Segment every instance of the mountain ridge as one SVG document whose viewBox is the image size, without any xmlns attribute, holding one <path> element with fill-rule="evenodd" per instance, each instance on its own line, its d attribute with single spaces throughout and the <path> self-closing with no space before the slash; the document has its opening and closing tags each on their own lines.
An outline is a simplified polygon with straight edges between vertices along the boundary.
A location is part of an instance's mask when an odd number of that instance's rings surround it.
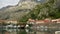
<svg viewBox="0 0 60 34">
<path fill-rule="evenodd" d="M 16 20 L 27 14 L 37 3 L 29 1 L 23 1 L 18 4 L 14 6 L 10 6 L 4 7 L 1 9 L 0 10 L 0 19 L 7 20 Z"/>
</svg>

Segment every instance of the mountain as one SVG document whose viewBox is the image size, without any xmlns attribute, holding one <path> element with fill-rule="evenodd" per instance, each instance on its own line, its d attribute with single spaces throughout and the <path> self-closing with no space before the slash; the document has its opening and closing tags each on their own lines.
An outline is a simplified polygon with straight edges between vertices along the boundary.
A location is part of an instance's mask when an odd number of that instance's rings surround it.
<svg viewBox="0 0 60 34">
<path fill-rule="evenodd" d="M 38 4 L 34 1 L 28 0 L 30 1 L 26 0 L 20 0 L 17 5 L 13 6 L 10 6 L 4 7 L 1 9 L 0 10 L 0 19 L 7 20 L 16 20 L 29 13 L 35 6 L 36 5 Z"/>
<path fill-rule="evenodd" d="M 59 5 L 60 7 L 59 3 L 60 1 L 58 0 L 49 0 L 47 3 L 41 4 L 36 5 L 29 13 L 20 19 L 20 22 L 25 22 L 30 18 L 31 19 L 35 19 L 39 20 L 48 18 L 55 19 L 60 18 L 60 10 Z M 28 15 L 28 16 L 27 17 L 27 15 Z"/>
<path fill-rule="evenodd" d="M 43 1 L 37 0 L 23 0 L 19 1 L 17 5 L 13 6 L 10 6 L 4 7 L 1 9 L 0 10 L 0 19 L 7 20 L 19 20 L 23 22 L 26 22 L 29 18 L 34 19 L 39 19 L 37 20 L 48 18 L 57 19 L 55 18 L 60 18 L 60 14 L 59 16 L 60 12 L 60 0 L 43 0 L 45 1 L 41 0 Z"/>
</svg>

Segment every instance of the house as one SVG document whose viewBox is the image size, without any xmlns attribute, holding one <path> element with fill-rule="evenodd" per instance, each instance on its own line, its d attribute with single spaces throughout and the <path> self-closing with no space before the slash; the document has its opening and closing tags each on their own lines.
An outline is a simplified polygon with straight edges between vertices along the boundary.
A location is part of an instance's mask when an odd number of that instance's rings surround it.
<svg viewBox="0 0 60 34">
<path fill-rule="evenodd" d="M 60 23 L 60 19 L 54 19 L 50 21 L 53 21 L 51 22 L 56 24 Z"/>
<path fill-rule="evenodd" d="M 52 21 L 49 19 L 40 20 L 28 19 L 27 23 L 32 24 L 41 24 L 50 23 Z"/>
<path fill-rule="evenodd" d="M 51 19 L 47 19 L 49 18 L 43 20 L 45 21 L 43 22 L 47 23 L 51 23 L 52 22 Z"/>
<path fill-rule="evenodd" d="M 3 23 L 9 24 L 9 23 L 13 24 L 17 24 L 18 23 L 17 20 L 0 20 L 0 24 Z"/>
<path fill-rule="evenodd" d="M 60 24 L 60 19 L 56 19 L 58 24 L 59 22 Z"/>
<path fill-rule="evenodd" d="M 44 20 L 40 20 L 28 19 L 27 24 L 44 24 L 45 23 Z"/>
<path fill-rule="evenodd" d="M 57 21 L 56 19 L 54 19 L 50 21 L 54 22 L 58 22 Z"/>
<path fill-rule="evenodd" d="M 36 22 L 34 23 L 39 24 L 43 24 L 44 22 L 44 20 L 36 20 Z"/>
<path fill-rule="evenodd" d="M 18 23 L 17 20 L 7 20 L 6 23 L 11 24 L 9 23 L 13 24 L 17 24 Z"/>
<path fill-rule="evenodd" d="M 55 24 L 53 23 L 57 24 L 55 23 L 60 23 L 60 19 L 48 19 L 40 20 L 28 19 L 27 23 L 30 24 Z"/>
<path fill-rule="evenodd" d="M 27 24 L 35 24 L 35 20 L 33 19 L 28 19 Z"/>
<path fill-rule="evenodd" d="M 0 20 L 0 24 L 5 23 L 7 21 L 5 20 Z"/>
</svg>

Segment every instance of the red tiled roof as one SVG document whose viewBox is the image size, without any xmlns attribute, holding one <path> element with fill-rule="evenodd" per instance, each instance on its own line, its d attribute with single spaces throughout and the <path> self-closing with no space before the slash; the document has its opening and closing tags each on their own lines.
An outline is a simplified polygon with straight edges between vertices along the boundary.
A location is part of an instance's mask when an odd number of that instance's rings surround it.
<svg viewBox="0 0 60 34">
<path fill-rule="evenodd" d="M 49 24 L 50 20 L 44 20 L 44 22 L 48 22 Z"/>
<path fill-rule="evenodd" d="M 60 22 L 60 19 L 55 19 L 49 20 L 51 19 L 39 20 L 30 19 L 27 21 L 34 22 L 38 22 L 42 23 L 40 22 L 48 23 L 52 23 L 56 21 L 56 22 Z"/>
<path fill-rule="evenodd" d="M 0 20 L 0 22 L 5 22 L 7 20 Z"/>
<path fill-rule="evenodd" d="M 42 20 L 37 20 L 36 23 L 44 23 L 44 21 Z"/>
</svg>

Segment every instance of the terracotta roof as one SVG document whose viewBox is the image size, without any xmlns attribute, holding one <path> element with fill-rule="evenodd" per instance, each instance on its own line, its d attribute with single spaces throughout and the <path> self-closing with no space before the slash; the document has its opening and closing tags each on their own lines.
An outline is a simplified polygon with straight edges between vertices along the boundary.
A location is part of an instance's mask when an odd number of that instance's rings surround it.
<svg viewBox="0 0 60 34">
<path fill-rule="evenodd" d="M 50 20 L 50 19 L 38 20 L 30 19 L 27 21 L 34 22 L 38 22 L 42 23 L 40 22 L 49 23 L 56 22 L 60 22 L 60 19 L 54 19 Z"/>
<path fill-rule="evenodd" d="M 49 24 L 50 20 L 44 20 L 45 24 L 47 21 Z"/>
<path fill-rule="evenodd" d="M 44 21 L 42 20 L 37 20 L 36 23 L 44 23 Z"/>
<path fill-rule="evenodd" d="M 7 20 L 0 20 L 0 22 L 5 22 Z"/>
</svg>

